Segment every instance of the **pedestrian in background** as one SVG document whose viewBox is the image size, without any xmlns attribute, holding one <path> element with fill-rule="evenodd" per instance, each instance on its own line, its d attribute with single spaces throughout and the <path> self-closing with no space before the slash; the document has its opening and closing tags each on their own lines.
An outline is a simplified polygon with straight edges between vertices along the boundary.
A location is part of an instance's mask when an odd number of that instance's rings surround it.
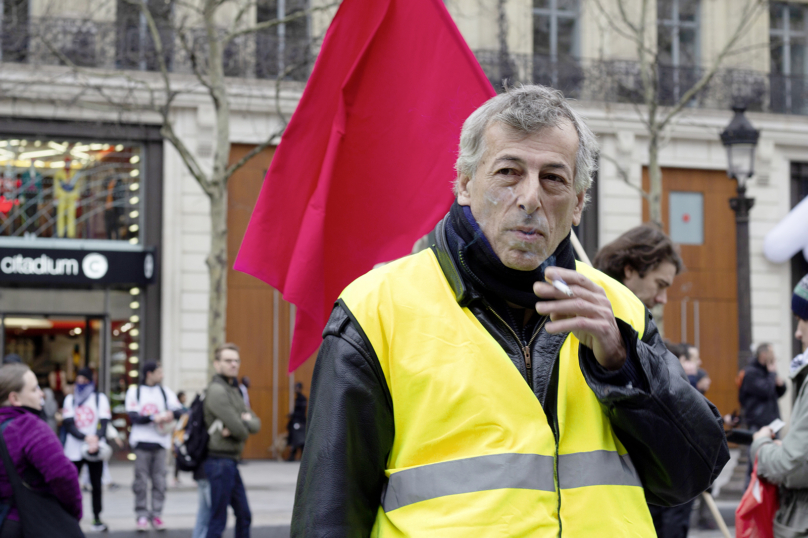
<svg viewBox="0 0 808 538">
<path fill-rule="evenodd" d="M 757 347 L 754 358 L 744 370 L 743 377 L 739 391 L 739 401 L 741 405 L 743 416 L 749 430 L 756 431 L 780 417 L 778 399 L 784 395 L 786 391 L 785 381 L 777 374 L 776 359 L 772 346 L 768 343 L 763 343 Z M 744 489 L 748 486 L 750 480 L 754 462 L 750 452 Z"/>
<path fill-rule="evenodd" d="M 183 391 L 179 391 L 177 394 L 177 398 L 181 406 L 181 415 L 172 434 L 173 437 L 172 442 L 173 446 L 177 446 L 182 443 L 184 436 L 184 432 L 188 419 L 188 407 L 186 406 L 187 394 Z M 180 469 L 176 462 L 176 455 L 172 459 L 174 462 L 174 469 L 172 487 L 176 487 L 180 485 L 180 480 L 179 475 Z"/>
<path fill-rule="evenodd" d="M 18 354 L 14 353 L 9 353 L 3 357 L 3 365 L 10 364 L 23 364 L 22 358 Z"/>
<path fill-rule="evenodd" d="M 82 518 L 82 499 L 76 468 L 65 455 L 57 437 L 38 415 L 41 408 L 42 393 L 35 375 L 27 366 L 20 364 L 11 364 L 0 367 L 0 424 L 8 423 L 2 434 L 11 460 L 17 472 L 31 489 L 52 494 L 66 511 L 78 520 Z M 18 507 L 14 505 L 11 485 L 4 466 L 0 464 L 0 504 L 11 505 L 0 530 L 0 538 L 22 538 Z"/>
<path fill-rule="evenodd" d="M 697 347 L 688 343 L 681 343 L 682 349 L 686 354 L 680 357 L 680 361 L 691 385 L 704 395 L 709 389 L 711 384 L 711 380 L 707 371 L 701 368 L 702 363 L 699 350 Z"/>
<path fill-rule="evenodd" d="M 210 501 L 211 511 L 206 538 L 220 538 L 226 527 L 228 505 L 232 506 L 236 519 L 235 538 L 249 538 L 251 516 L 246 491 L 237 465 L 248 436 L 260 431 L 260 419 L 248 410 L 238 383 L 238 373 L 240 366 L 239 348 L 234 344 L 225 342 L 215 350 L 214 367 L 216 374 L 208 386 L 204 403 L 205 423 L 209 430 L 208 456 L 203 465 L 205 474 L 210 485 Z"/>
<path fill-rule="evenodd" d="M 307 399 L 303 393 L 303 384 L 299 382 L 295 386 L 295 404 L 294 409 L 290 416 L 287 426 L 287 441 L 290 451 L 287 461 L 295 461 L 297 452 L 300 451 L 301 457 L 304 448 L 306 431 Z"/>
<path fill-rule="evenodd" d="M 77 372 L 74 393 L 64 399 L 63 416 L 64 424 L 67 431 L 64 453 L 75 465 L 80 475 L 83 466 L 87 466 L 92 490 L 93 520 L 91 530 L 96 531 L 105 531 L 109 528 L 100 519 L 102 508 L 102 477 L 104 465 L 103 458 L 90 456 L 104 450 L 111 451 L 106 442 L 107 425 L 111 419 L 110 405 L 106 395 L 96 391 L 92 369 L 84 367 Z"/>
<path fill-rule="evenodd" d="M 741 405 L 745 422 L 750 430 L 757 430 L 769 424 L 774 420 L 780 418 L 778 399 L 784 395 L 786 391 L 785 381 L 777 374 L 776 359 L 772 346 L 768 343 L 763 343 L 757 347 L 754 359 L 750 363 L 744 370 L 744 374 L 739 393 L 739 401 Z"/>
<path fill-rule="evenodd" d="M 243 396 L 244 401 L 247 409 L 251 409 L 250 399 L 249 394 L 249 390 L 251 383 L 250 378 L 246 376 L 243 376 L 239 385 L 239 388 Z"/>
<path fill-rule="evenodd" d="M 182 415 L 181 405 L 173 391 L 161 385 L 163 378 L 163 370 L 159 362 L 147 361 L 143 367 L 142 383 L 130 386 L 126 393 L 125 407 L 132 424 L 129 440 L 136 456 L 133 489 L 135 496 L 135 508 L 138 532 L 146 532 L 150 523 L 155 530 L 165 529 L 161 516 L 165 497 L 167 468 L 167 451 L 171 446 L 175 420 Z M 151 509 L 147 503 L 147 490 L 151 480 Z"/>
<path fill-rule="evenodd" d="M 623 284 L 637 296 L 649 310 L 659 304 L 663 305 L 667 303 L 667 290 L 672 284 L 675 277 L 682 272 L 684 265 L 677 249 L 669 237 L 654 224 L 644 224 L 627 231 L 610 243 L 600 249 L 593 260 L 594 267 Z"/>
<path fill-rule="evenodd" d="M 801 342 L 802 353 L 792 360 L 789 375 L 797 396 L 792 409 L 789 430 L 782 441 L 774 440 L 774 434 L 771 428 L 764 426 L 754 435 L 750 451 L 753 458 L 757 457 L 757 472 L 760 477 L 779 486 L 779 507 L 773 523 L 775 538 L 791 538 L 799 536 L 808 536 L 808 496 L 805 491 L 808 486 L 808 397 L 805 380 L 808 375 L 808 274 L 798 282 L 792 296 L 792 311 L 797 318 L 797 329 L 794 337 Z"/>
<path fill-rule="evenodd" d="M 58 434 L 58 421 L 57 416 L 59 413 L 59 407 L 53 392 L 48 386 L 43 389 L 43 415 L 47 423 L 56 434 Z"/>
</svg>

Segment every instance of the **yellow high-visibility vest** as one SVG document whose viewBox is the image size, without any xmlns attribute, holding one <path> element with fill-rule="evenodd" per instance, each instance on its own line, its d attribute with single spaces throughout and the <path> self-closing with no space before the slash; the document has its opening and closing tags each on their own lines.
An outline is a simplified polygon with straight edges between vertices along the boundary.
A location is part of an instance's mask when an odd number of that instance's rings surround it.
<svg viewBox="0 0 808 538">
<path fill-rule="evenodd" d="M 393 402 L 395 436 L 386 471 L 388 481 L 371 535 L 381 537 L 577 537 L 651 537 L 656 536 L 641 484 L 628 454 L 617 438 L 594 393 L 585 382 L 579 366 L 577 339 L 570 334 L 560 349 L 557 409 L 558 446 L 541 404 L 507 354 L 467 308 L 461 308 L 432 250 L 426 250 L 372 271 L 351 284 L 340 297 L 363 330 L 380 362 Z M 642 336 L 646 309 L 626 288 L 594 269 L 579 264 L 578 270 L 606 290 L 616 316 L 632 325 Z"/>
</svg>

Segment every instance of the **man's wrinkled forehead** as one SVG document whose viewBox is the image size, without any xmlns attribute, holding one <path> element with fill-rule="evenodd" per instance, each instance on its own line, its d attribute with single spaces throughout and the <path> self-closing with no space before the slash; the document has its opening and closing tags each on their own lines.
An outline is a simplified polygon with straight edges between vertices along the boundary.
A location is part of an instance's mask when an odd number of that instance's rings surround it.
<svg viewBox="0 0 808 538">
<path fill-rule="evenodd" d="M 495 147 L 496 138 L 503 138 L 509 142 L 520 142 L 524 141 L 530 137 L 540 134 L 558 132 L 562 129 L 566 128 L 570 129 L 574 132 L 579 143 L 579 137 L 572 122 L 566 118 L 561 118 L 555 123 L 545 125 L 533 131 L 527 132 L 501 121 L 492 121 L 486 128 L 484 134 L 485 150 L 480 162 L 486 162 L 493 157 L 492 153 Z"/>
</svg>

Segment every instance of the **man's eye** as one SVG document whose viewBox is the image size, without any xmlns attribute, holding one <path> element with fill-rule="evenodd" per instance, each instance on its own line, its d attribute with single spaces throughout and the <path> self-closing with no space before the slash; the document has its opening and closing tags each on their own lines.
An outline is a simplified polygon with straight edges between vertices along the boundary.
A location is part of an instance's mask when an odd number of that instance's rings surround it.
<svg viewBox="0 0 808 538">
<path fill-rule="evenodd" d="M 549 174 L 543 177 L 546 179 L 553 181 L 565 183 L 565 179 L 562 177 L 554 174 Z"/>
<path fill-rule="evenodd" d="M 513 175 L 516 173 L 515 169 L 511 168 L 505 168 L 498 170 L 497 174 L 504 175 Z"/>
</svg>

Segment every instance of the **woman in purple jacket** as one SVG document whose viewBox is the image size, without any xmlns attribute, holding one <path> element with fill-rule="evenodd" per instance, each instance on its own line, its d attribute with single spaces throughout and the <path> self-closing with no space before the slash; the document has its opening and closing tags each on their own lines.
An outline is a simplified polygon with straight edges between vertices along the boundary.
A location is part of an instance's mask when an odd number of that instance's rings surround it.
<svg viewBox="0 0 808 538">
<path fill-rule="evenodd" d="M 76 468 L 65 456 L 61 445 L 55 434 L 39 416 L 42 405 L 42 391 L 38 385 L 36 376 L 27 366 L 20 364 L 8 364 L 0 369 L 0 424 L 12 419 L 3 434 L 11 459 L 18 473 L 31 488 L 53 494 L 70 514 L 80 520 L 82 515 L 82 498 Z M 0 527 L 0 538 L 17 538 L 22 535 L 18 514 L 13 502 L 11 486 L 5 468 L 0 460 L 0 504 L 12 504 L 11 509 Z"/>
</svg>

